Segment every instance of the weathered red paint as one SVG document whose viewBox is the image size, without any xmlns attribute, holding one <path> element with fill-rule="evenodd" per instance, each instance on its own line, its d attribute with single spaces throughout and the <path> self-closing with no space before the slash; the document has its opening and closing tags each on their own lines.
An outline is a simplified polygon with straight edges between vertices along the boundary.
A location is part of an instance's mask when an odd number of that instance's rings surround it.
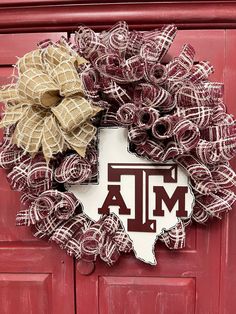
<svg viewBox="0 0 236 314">
<path fill-rule="evenodd" d="M 14 7 L 14 0 L 12 7 L 1 7 L 0 32 L 6 33 L 23 32 L 36 31 L 34 32 L 45 31 L 73 31 L 76 26 L 81 23 L 89 25 L 97 29 L 102 29 L 112 24 L 118 20 L 126 20 L 133 27 L 140 29 L 145 29 L 168 23 L 174 23 L 181 28 L 220 28 L 227 27 L 234 28 L 236 25 L 236 5 L 235 1 L 219 2 L 217 4 L 211 1 L 200 4 L 194 1 L 177 1 L 175 2 L 171 1 L 147 2 L 143 1 L 141 2 L 119 1 L 119 3 L 105 3 L 108 1 L 93 1 L 94 5 L 89 5 L 86 0 L 77 4 L 68 4 L 69 1 L 64 1 L 64 5 L 49 6 L 46 1 L 42 1 L 40 6 L 34 5 L 29 5 L 26 0 L 18 7 Z"/>
<path fill-rule="evenodd" d="M 30 228 L 24 227 L 19 228 L 15 226 L 15 217 L 16 213 L 20 208 L 19 193 L 11 190 L 6 178 L 6 172 L 1 169 L 0 172 L 0 276 L 0 314 L 13 314 L 13 313 L 26 314 L 32 313 L 37 314 L 74 314 L 74 267 L 73 260 L 55 245 L 49 244 L 47 242 L 38 240 L 33 237 Z M 45 34 L 34 34 L 25 38 L 26 42 L 23 41 L 24 35 L 19 37 L 12 35 L 0 35 L 0 42 L 5 45 L 0 44 L 0 84 L 10 83 L 11 78 L 8 78 L 13 69 L 6 65 L 16 61 L 15 56 L 24 54 L 27 50 L 35 48 L 35 44 L 39 40 L 45 39 Z M 51 35 L 55 39 L 60 37 L 60 34 L 46 34 L 46 38 Z"/>
<path fill-rule="evenodd" d="M 33 33 L 27 34 L 12 34 L 6 35 L 4 34 L 0 34 L 0 66 L 8 66 L 16 63 L 18 57 L 22 57 L 26 53 L 32 50 L 37 48 L 37 43 L 43 40 L 47 39 L 58 40 L 62 36 L 67 37 L 67 33 L 59 32 L 55 33 L 42 33 L 44 34 L 39 33 L 31 34 Z"/>
<path fill-rule="evenodd" d="M 86 314 L 160 313 L 177 314 L 234 314 L 236 310 L 236 299 L 234 295 L 236 280 L 236 245 L 236 230 L 235 226 L 236 212 L 232 211 L 222 222 L 214 221 L 205 227 L 193 226 L 187 230 L 187 245 L 185 249 L 177 252 L 170 251 L 160 244 L 157 245 L 158 267 L 147 266 L 129 255 L 120 259 L 119 264 L 111 268 L 99 262 L 94 271 L 94 265 L 79 263 L 74 276 L 73 261 L 57 248 L 34 238 L 28 228 L 15 227 L 15 213 L 20 206 L 18 193 L 11 191 L 6 180 L 4 171 L 1 170 L 0 183 L 1 214 L 0 219 L 0 314 L 26 313 L 41 314 Z M 236 30 L 224 30 L 224 28 L 236 28 L 236 2 L 232 1 L 213 3 L 174 2 L 138 4 L 132 1 L 124 4 L 113 4 L 99 5 L 97 0 L 93 6 L 74 5 L 83 1 L 51 0 L 2 0 L 0 11 L 0 51 L 0 85 L 11 81 L 7 78 L 11 72 L 9 65 L 16 61 L 15 56 L 19 56 L 31 49 L 38 40 L 50 37 L 48 31 L 74 30 L 81 23 L 91 25 L 98 29 L 111 24 L 119 19 L 125 19 L 139 29 L 151 28 L 164 23 L 174 22 L 181 28 L 195 28 L 195 30 L 179 31 L 175 42 L 165 60 L 177 54 L 184 43 L 193 44 L 197 51 L 197 59 L 208 59 L 215 67 L 214 80 L 225 82 L 225 101 L 230 112 L 236 114 L 236 61 L 235 57 L 236 43 Z M 64 3 L 64 6 L 46 6 L 54 3 Z M 25 33 L 42 32 L 37 34 L 23 34 Z M 81 275 L 93 272 L 90 276 Z M 232 164 L 236 170 L 235 160 Z M 73 297 L 76 292 L 76 303 Z"/>
</svg>

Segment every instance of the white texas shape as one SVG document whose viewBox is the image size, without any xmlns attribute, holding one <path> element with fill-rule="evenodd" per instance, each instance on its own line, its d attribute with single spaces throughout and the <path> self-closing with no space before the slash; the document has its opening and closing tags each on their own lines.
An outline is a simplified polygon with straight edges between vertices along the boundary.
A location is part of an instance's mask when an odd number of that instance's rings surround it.
<svg viewBox="0 0 236 314">
<path fill-rule="evenodd" d="M 191 214 L 194 201 L 193 195 L 188 183 L 188 177 L 180 167 L 177 167 L 178 173 L 178 183 L 164 183 L 162 175 L 154 176 L 149 176 L 149 192 L 148 190 L 149 199 L 148 214 L 150 219 L 156 220 L 156 232 L 139 232 L 127 230 L 127 220 L 135 217 L 135 210 L 134 206 L 135 200 L 135 179 L 133 175 L 121 175 L 120 182 L 108 182 L 108 164 L 119 164 L 123 163 L 128 164 L 138 164 L 142 164 L 144 168 L 148 166 L 153 168 L 164 167 L 170 168 L 173 163 L 164 163 L 160 165 L 154 165 L 151 161 L 138 157 L 128 151 L 128 146 L 127 129 L 123 128 L 100 128 L 98 137 L 99 141 L 98 145 L 99 155 L 99 174 L 98 183 L 91 183 L 84 185 L 74 185 L 66 188 L 73 193 L 82 201 L 84 212 L 92 219 L 96 221 L 101 217 L 97 208 L 101 208 L 107 196 L 108 192 L 107 185 L 120 184 L 120 192 L 128 208 L 131 209 L 130 215 L 120 215 L 118 206 L 110 206 L 110 211 L 116 214 L 121 220 L 127 233 L 133 241 L 134 253 L 137 258 L 147 263 L 154 265 L 157 263 L 155 258 L 154 247 L 158 236 L 162 233 L 163 229 L 168 229 L 174 226 L 179 221 L 175 214 L 178 207 L 178 201 L 174 206 L 172 212 L 167 209 L 165 203 L 162 203 L 162 207 L 165 212 L 164 217 L 159 217 L 153 216 L 153 211 L 155 207 L 155 195 L 153 192 L 153 186 L 164 186 L 169 197 L 171 197 L 177 186 L 188 186 L 188 192 L 185 196 L 185 208 L 188 218 Z M 145 222 L 145 210 L 142 214 Z"/>
</svg>

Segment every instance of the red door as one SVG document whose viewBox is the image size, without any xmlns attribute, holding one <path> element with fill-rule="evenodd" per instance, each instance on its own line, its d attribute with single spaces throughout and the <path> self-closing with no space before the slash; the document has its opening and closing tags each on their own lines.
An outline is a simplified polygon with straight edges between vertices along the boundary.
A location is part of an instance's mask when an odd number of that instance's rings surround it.
<svg viewBox="0 0 236 314">
<path fill-rule="evenodd" d="M 11 191 L 5 177 L 5 173 L 1 170 L 0 185 L 1 212 L 0 219 L 0 314 L 46 314 L 99 314 L 154 314 L 158 313 L 169 314 L 232 314 L 236 313 L 236 297 L 234 299 L 236 254 L 234 246 L 236 238 L 236 214 L 233 210 L 222 222 L 213 221 L 205 226 L 191 226 L 187 232 L 187 244 L 185 249 L 180 251 L 170 251 L 158 242 L 157 246 L 158 266 L 148 266 L 135 259 L 132 255 L 122 257 L 116 266 L 110 268 L 102 263 L 98 262 L 94 272 L 88 276 L 81 275 L 72 259 L 66 256 L 64 252 L 55 246 L 34 238 L 29 229 L 21 227 L 15 227 L 15 214 L 19 207 L 19 195 L 15 192 Z M 225 99 L 230 112 L 236 114 L 234 99 L 236 95 L 236 63 L 235 59 L 236 31 L 232 30 L 187 30 L 179 32 L 168 57 L 177 55 L 183 43 L 191 43 L 197 51 L 197 59 L 208 60 L 214 65 L 216 70 L 211 80 L 226 82 Z M 19 56 L 33 48 L 37 41 L 47 38 L 58 38 L 62 33 L 52 34 L 41 33 L 36 34 L 0 35 L 0 84 L 4 84 L 9 81 L 8 77 L 11 72 L 10 64 L 15 62 L 15 56 Z"/>
</svg>

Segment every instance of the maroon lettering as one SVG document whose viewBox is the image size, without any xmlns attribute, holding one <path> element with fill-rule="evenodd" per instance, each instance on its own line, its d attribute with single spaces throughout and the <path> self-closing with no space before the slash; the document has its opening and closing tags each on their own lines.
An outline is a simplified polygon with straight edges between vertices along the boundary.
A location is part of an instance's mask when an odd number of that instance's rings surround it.
<svg viewBox="0 0 236 314">
<path fill-rule="evenodd" d="M 177 183 L 177 165 L 172 165 L 160 167 L 156 167 L 156 165 L 134 164 L 108 164 L 108 178 L 109 182 L 121 182 L 121 176 L 133 176 L 135 181 L 134 188 L 135 193 L 134 202 L 134 218 L 127 219 L 127 227 L 128 231 L 143 232 L 156 232 L 156 220 L 149 217 L 150 210 L 149 205 L 149 180 L 150 176 L 163 176 L 163 181 L 166 183 Z M 152 215 L 163 217 L 165 213 L 162 207 L 164 201 L 170 213 L 172 211 L 176 203 L 178 202 L 178 208 L 176 212 L 177 217 L 187 217 L 188 213 L 185 209 L 185 195 L 188 191 L 188 187 L 177 187 L 172 196 L 170 198 L 162 186 L 155 186 L 153 190 L 155 194 L 156 204 Z M 98 209 L 99 214 L 110 214 L 111 208 L 113 206 L 117 206 L 120 215 L 130 215 L 131 211 L 127 206 L 120 192 L 120 185 L 114 185 L 108 185 L 108 193 L 102 207 Z"/>
<path fill-rule="evenodd" d="M 110 206 L 118 206 L 119 208 L 119 214 L 124 215 L 128 215 L 130 214 L 130 210 L 126 205 L 120 192 L 120 186 L 118 185 L 108 185 L 108 193 L 106 198 L 101 208 L 98 208 L 98 213 L 101 214 L 109 214 L 110 212 Z"/>
<path fill-rule="evenodd" d="M 187 217 L 188 213 L 185 209 L 185 195 L 188 191 L 188 187 L 177 187 L 171 197 L 169 197 L 164 187 L 160 186 L 155 186 L 154 185 L 153 190 L 156 196 L 156 207 L 153 212 L 154 217 L 155 216 L 162 216 L 166 215 L 162 207 L 163 203 L 163 201 L 166 205 L 166 206 L 170 213 L 173 209 L 176 203 L 178 202 L 178 208 L 176 211 L 176 216 L 179 217 Z"/>
</svg>

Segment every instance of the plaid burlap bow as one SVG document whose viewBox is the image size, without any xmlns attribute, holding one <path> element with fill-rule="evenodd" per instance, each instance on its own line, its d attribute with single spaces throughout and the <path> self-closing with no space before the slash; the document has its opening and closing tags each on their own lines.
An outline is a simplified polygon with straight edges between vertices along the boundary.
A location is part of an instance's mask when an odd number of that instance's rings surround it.
<svg viewBox="0 0 236 314">
<path fill-rule="evenodd" d="M 100 111 L 99 107 L 94 106 L 84 98 L 84 94 L 80 77 L 77 71 L 78 66 L 87 62 L 86 60 L 76 54 L 69 46 L 66 42 L 62 41 L 58 43 L 49 43 L 46 47 L 38 49 L 28 53 L 23 57 L 19 59 L 16 65 L 19 75 L 18 82 L 14 85 L 4 87 L 0 91 L 0 101 L 4 101 L 6 105 L 4 117 L 0 123 L 0 127 L 6 127 L 12 125 L 16 125 L 12 138 L 12 142 L 29 154 L 34 154 L 42 150 L 46 160 L 50 160 L 52 156 L 69 148 L 74 149 L 79 155 L 84 156 L 88 144 L 95 135 L 96 129 L 90 122 L 90 118 Z"/>
</svg>

